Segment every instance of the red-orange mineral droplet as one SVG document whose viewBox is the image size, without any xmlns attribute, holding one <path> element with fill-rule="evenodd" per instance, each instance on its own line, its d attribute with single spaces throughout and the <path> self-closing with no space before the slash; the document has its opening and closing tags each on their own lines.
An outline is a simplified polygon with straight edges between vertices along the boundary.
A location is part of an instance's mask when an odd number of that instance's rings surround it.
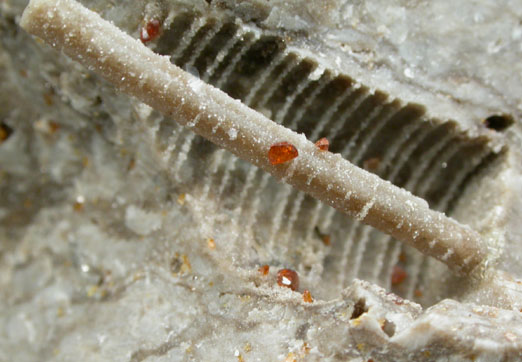
<svg viewBox="0 0 522 362">
<path fill-rule="evenodd" d="M 153 40 L 159 35 L 160 31 L 160 24 L 159 20 L 155 19 L 151 19 L 146 25 L 141 28 L 140 35 L 140 39 L 144 44 Z"/>
<path fill-rule="evenodd" d="M 265 265 L 261 266 L 258 270 L 261 274 L 265 276 L 268 275 L 269 271 L 269 265 Z"/>
<path fill-rule="evenodd" d="M 307 288 L 303 293 L 303 301 L 307 303 L 312 303 L 313 301 L 313 299 L 309 290 Z"/>
<path fill-rule="evenodd" d="M 284 163 L 290 161 L 298 156 L 298 152 L 295 146 L 287 142 L 281 142 L 275 144 L 270 147 L 268 154 L 269 161 L 273 165 Z"/>
<path fill-rule="evenodd" d="M 324 244 L 324 245 L 329 246 L 331 243 L 331 239 L 330 235 L 324 235 L 322 236 L 322 240 Z"/>
<path fill-rule="evenodd" d="M 328 151 L 329 147 L 329 141 L 325 138 L 324 137 L 320 139 L 314 145 L 322 151 Z"/>
<path fill-rule="evenodd" d="M 401 267 L 396 265 L 396 267 L 395 265 L 392 272 L 391 281 L 392 285 L 397 285 L 401 283 L 406 279 L 408 275 L 406 271 L 402 268 Z"/>
<path fill-rule="evenodd" d="M 298 275 L 294 270 L 288 269 L 282 269 L 278 271 L 277 277 L 277 281 L 278 285 L 292 289 L 294 291 L 298 289 L 299 285 L 299 279 Z"/>
</svg>

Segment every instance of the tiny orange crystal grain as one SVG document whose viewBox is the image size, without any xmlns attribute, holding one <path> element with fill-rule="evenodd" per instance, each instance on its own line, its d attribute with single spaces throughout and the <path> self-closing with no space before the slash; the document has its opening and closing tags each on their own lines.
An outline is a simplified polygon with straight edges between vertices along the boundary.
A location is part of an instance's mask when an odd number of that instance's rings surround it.
<svg viewBox="0 0 522 362">
<path fill-rule="evenodd" d="M 329 141 L 325 138 L 324 137 L 320 139 L 315 143 L 315 145 L 319 150 L 324 151 L 328 151 L 329 149 Z"/>
<path fill-rule="evenodd" d="M 259 272 L 260 273 L 265 276 L 268 275 L 269 271 L 269 265 L 265 265 L 261 266 L 258 270 Z"/>
<path fill-rule="evenodd" d="M 8 125 L 2 122 L 0 122 L 0 144 L 9 138 L 13 131 Z"/>
<path fill-rule="evenodd" d="M 159 36 L 161 28 L 161 25 L 158 19 L 151 19 L 146 25 L 141 28 L 140 35 L 140 39 L 143 43 L 147 43 L 153 40 Z"/>
<path fill-rule="evenodd" d="M 303 301 L 307 303 L 312 303 L 313 301 L 313 299 L 311 293 L 307 288 L 303 293 Z"/>
<path fill-rule="evenodd" d="M 396 285 L 400 284 L 406 279 L 408 275 L 406 271 L 401 267 L 397 265 L 393 267 L 393 269 L 391 277 L 391 283 L 392 285 Z"/>
<path fill-rule="evenodd" d="M 269 161 L 273 165 L 281 164 L 290 161 L 298 156 L 298 152 L 295 146 L 287 142 L 281 142 L 275 144 L 270 147 L 268 154 Z"/>
<path fill-rule="evenodd" d="M 282 269 L 278 271 L 277 278 L 277 282 L 280 286 L 289 288 L 294 291 L 298 289 L 299 285 L 299 279 L 298 275 L 294 270 L 288 269 Z"/>
<path fill-rule="evenodd" d="M 329 246 L 331 243 L 331 239 L 330 235 L 324 235 L 322 236 L 322 240 L 324 244 L 324 245 Z"/>
</svg>

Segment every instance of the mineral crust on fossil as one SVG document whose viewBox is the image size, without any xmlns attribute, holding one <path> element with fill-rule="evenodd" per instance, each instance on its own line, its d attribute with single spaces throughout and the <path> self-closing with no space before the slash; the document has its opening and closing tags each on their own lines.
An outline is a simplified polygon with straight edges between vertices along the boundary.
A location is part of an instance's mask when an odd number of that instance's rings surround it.
<svg viewBox="0 0 522 362">
<path fill-rule="evenodd" d="M 498 5 L 485 1 L 470 12 L 460 5 L 441 2 L 437 6 L 407 2 L 379 6 L 379 1 L 357 2 L 143 1 L 129 6 L 87 0 L 83 3 L 138 40 L 151 23 L 160 27 L 144 44 L 187 72 L 185 102 L 211 107 L 186 118 L 182 106 L 169 114 L 187 128 L 182 128 L 138 100 L 116 92 L 111 85 L 24 33 L 17 25 L 27 1 L 5 1 L 0 4 L 1 169 L 0 236 L 0 360 L 289 360 L 515 360 L 521 357 L 521 295 L 519 255 L 521 199 L 517 192 L 520 181 L 520 76 L 507 77 L 488 60 L 498 54 L 514 69 L 518 68 L 520 25 Z M 222 107 L 213 111 L 208 97 L 197 98 L 198 93 L 208 90 L 207 82 L 290 130 L 288 139 L 271 139 L 272 132 L 253 133 L 265 147 L 249 160 L 269 170 L 268 147 L 284 140 L 296 145 L 300 155 L 274 174 L 286 182 L 317 159 L 335 157 L 312 144 L 326 136 L 330 150 L 351 162 L 354 172 L 372 183 L 383 181 L 355 167 L 362 167 L 384 179 L 387 191 L 405 187 L 403 207 L 389 213 L 401 216 L 392 225 L 405 231 L 410 243 L 427 230 L 411 216 L 428 205 L 459 229 L 466 223 L 474 233 L 473 251 L 453 251 L 450 236 L 436 256 L 454 266 L 466 266 L 465 255 L 479 256 L 472 265 L 488 262 L 474 278 L 455 275 L 439 263 L 283 184 L 194 135 L 193 131 L 214 116 L 218 145 L 240 144 L 246 130 L 230 126 L 227 115 L 265 118 L 223 95 Z M 97 55 L 91 60 L 101 65 L 115 61 L 121 49 L 112 32 L 60 16 L 74 1 L 38 1 L 49 6 L 41 15 L 43 34 L 64 34 L 55 46 L 82 44 L 65 25 L 90 35 L 91 44 L 83 43 L 74 56 Z M 137 40 L 131 49 L 147 72 L 118 75 L 147 88 L 149 74 L 156 80 L 162 74 Z M 479 24 L 476 41 L 467 34 L 442 41 L 444 31 L 458 29 L 458 23 Z M 378 201 L 348 205 L 361 220 L 386 206 Z M 291 289 L 278 286 L 278 270 L 296 270 L 301 286 Z M 381 190 L 361 186 L 351 190 L 349 198 L 383 199 Z M 326 169 L 335 179 L 343 168 L 320 168 L 312 180 L 321 179 Z M 337 192 L 335 184 L 314 185 L 321 195 Z M 154 106 L 159 94 L 151 88 L 145 92 Z M 27 14 L 22 22 L 25 27 L 37 26 Z M 463 62 L 451 64 L 431 51 Z M 252 140 L 234 149 L 254 149 Z M 413 19 L 430 19 L 435 28 Z M 487 17 L 485 8 L 495 12 L 496 18 Z M 454 14 L 473 13 L 453 21 Z M 480 40 L 485 52 L 474 51 Z M 450 235 L 449 230 L 435 229 L 441 235 Z M 517 10 L 516 1 L 503 4 Z"/>
</svg>

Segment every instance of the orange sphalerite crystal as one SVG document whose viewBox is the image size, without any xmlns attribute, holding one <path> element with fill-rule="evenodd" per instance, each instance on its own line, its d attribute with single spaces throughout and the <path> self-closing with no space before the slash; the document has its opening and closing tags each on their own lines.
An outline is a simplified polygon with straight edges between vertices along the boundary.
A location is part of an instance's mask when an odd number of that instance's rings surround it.
<svg viewBox="0 0 522 362">
<path fill-rule="evenodd" d="M 324 245 L 329 246 L 331 243 L 331 239 L 330 235 L 324 235 L 322 236 L 322 240 L 324 244 Z"/>
<path fill-rule="evenodd" d="M 281 142 L 275 144 L 270 147 L 268 154 L 269 161 L 273 165 L 281 164 L 290 161 L 298 156 L 298 152 L 295 146 L 287 142 Z"/>
<path fill-rule="evenodd" d="M 314 145 L 322 151 L 328 151 L 329 147 L 329 141 L 325 138 L 324 137 L 320 139 Z"/>
<path fill-rule="evenodd" d="M 298 275 L 294 270 L 288 269 L 282 269 L 278 271 L 277 277 L 277 281 L 278 285 L 292 289 L 294 291 L 298 289 L 299 285 L 299 279 Z"/>
<path fill-rule="evenodd" d="M 146 43 L 153 40 L 158 36 L 160 32 L 160 27 L 161 25 L 158 19 L 151 19 L 146 25 L 141 28 L 140 35 L 140 40 L 144 43 Z"/>
<path fill-rule="evenodd" d="M 307 303 L 312 303 L 313 301 L 313 299 L 309 290 L 307 288 L 303 293 L 303 301 Z"/>
<path fill-rule="evenodd" d="M 391 284 L 393 285 L 397 285 L 401 283 L 406 279 L 408 275 L 406 271 L 401 267 L 397 265 L 393 267 L 393 269 L 391 277 Z"/>
<path fill-rule="evenodd" d="M 265 265 L 261 266 L 258 270 L 261 274 L 265 276 L 268 275 L 269 271 L 269 265 Z"/>
</svg>

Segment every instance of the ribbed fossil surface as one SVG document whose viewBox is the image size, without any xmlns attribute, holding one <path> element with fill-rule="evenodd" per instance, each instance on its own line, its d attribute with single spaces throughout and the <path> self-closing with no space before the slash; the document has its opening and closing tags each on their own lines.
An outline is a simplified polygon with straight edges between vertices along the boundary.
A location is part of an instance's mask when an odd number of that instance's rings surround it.
<svg viewBox="0 0 522 362">
<path fill-rule="evenodd" d="M 225 11 L 202 15 L 182 10 L 175 14 L 170 27 L 159 39 L 154 51 L 170 57 L 172 62 L 287 127 L 315 141 L 324 136 L 330 141 L 330 150 L 427 200 L 431 207 L 449 214 L 468 185 L 478 182 L 476 178 L 487 177 L 493 163 L 502 162 L 502 154 L 490 148 L 491 139 L 484 135 L 473 137 L 466 134 L 455 121 L 429 118 L 421 104 L 405 103 L 391 94 L 371 89 L 342 73 L 329 69 L 299 48 L 286 46 L 282 35 L 248 26 Z M 280 184 L 269 175 L 200 139 L 190 130 L 179 127 L 171 120 L 166 119 L 150 127 L 156 127 L 155 142 L 173 178 L 190 187 L 196 197 L 223 212 L 228 212 L 239 227 L 236 242 L 239 250 L 246 234 L 253 239 L 255 252 L 246 265 L 291 263 L 302 274 L 321 281 L 317 286 L 328 297 L 334 297 L 355 278 L 367 280 L 391 289 L 393 270 L 398 266 L 409 275 L 408 281 L 393 286 L 393 290 L 406 298 L 419 299 L 419 291 L 428 289 L 424 278 L 430 264 L 420 253 L 357 221 L 351 221 L 345 216 L 287 185 Z"/>
</svg>

